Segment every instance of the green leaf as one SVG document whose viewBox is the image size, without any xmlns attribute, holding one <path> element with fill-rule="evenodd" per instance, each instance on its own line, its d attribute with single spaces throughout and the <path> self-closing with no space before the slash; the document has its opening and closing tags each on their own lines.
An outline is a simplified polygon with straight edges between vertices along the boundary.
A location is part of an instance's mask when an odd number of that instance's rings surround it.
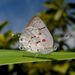
<svg viewBox="0 0 75 75">
<path fill-rule="evenodd" d="M 54 65 L 53 70 L 59 72 L 63 74 L 65 74 L 69 67 L 69 62 L 67 60 L 64 64 L 63 62 L 63 65 L 59 65 L 59 64 Z"/>
<path fill-rule="evenodd" d="M 0 26 L 0 32 L 6 25 L 7 27 L 8 22 L 9 21 L 7 21 L 3 22 Z"/>
<path fill-rule="evenodd" d="M 63 10 L 58 10 L 54 16 L 54 20 L 56 21 L 60 20 L 61 16 L 62 16 Z"/>
<path fill-rule="evenodd" d="M 59 0 L 62 5 L 65 1 L 66 0 Z"/>
<path fill-rule="evenodd" d="M 19 39 L 19 35 L 18 37 L 19 33 L 16 34 L 13 34 L 15 35 L 11 37 L 8 41 L 8 45 L 12 45 L 16 43 Z"/>
<path fill-rule="evenodd" d="M 52 3 L 53 2 L 47 1 L 44 3 L 48 5 Z"/>
<path fill-rule="evenodd" d="M 46 14 L 52 14 L 56 13 L 57 10 L 54 9 L 50 9 L 46 11 Z"/>
<path fill-rule="evenodd" d="M 8 30 L 8 31 L 4 33 L 4 36 L 7 38 L 12 37 L 13 33 L 11 30 Z"/>
<path fill-rule="evenodd" d="M 3 34 L 0 34 L 0 48 L 4 48 L 6 44 L 7 41 Z"/>
<path fill-rule="evenodd" d="M 49 54 L 37 54 L 24 51 L 16 50 L 11 50 L 1 49 L 0 52 L 0 64 L 3 65 L 9 64 L 22 63 L 34 62 L 45 61 L 58 60 L 68 60 L 75 59 L 75 52 L 53 52 Z"/>
<path fill-rule="evenodd" d="M 53 9 L 57 9 L 57 6 L 53 3 L 49 2 L 45 2 L 44 5 L 45 7 Z"/>
<path fill-rule="evenodd" d="M 66 1 L 64 0 L 54 0 L 54 2 L 60 5 L 64 5 L 62 4 Z"/>
</svg>

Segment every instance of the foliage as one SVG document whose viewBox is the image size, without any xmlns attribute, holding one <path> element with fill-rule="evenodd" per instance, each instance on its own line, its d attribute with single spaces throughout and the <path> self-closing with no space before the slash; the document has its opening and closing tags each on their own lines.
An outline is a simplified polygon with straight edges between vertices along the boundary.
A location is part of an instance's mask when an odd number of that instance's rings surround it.
<svg viewBox="0 0 75 75">
<path fill-rule="evenodd" d="M 15 34 L 10 30 L 9 30 L 4 33 L 5 34 L 1 33 L 4 27 L 6 27 L 8 23 L 8 21 L 3 22 L 0 26 L 0 48 L 13 48 L 11 46 L 15 44 L 18 40 L 18 34 L 20 33 Z"/>
<path fill-rule="evenodd" d="M 25 60 L 28 60 L 27 63 L 23 64 L 17 64 L 12 67 L 12 65 L 9 65 L 7 72 L 9 70 L 11 75 L 12 72 L 12 75 L 16 72 L 17 72 L 17 75 L 26 75 L 24 74 L 29 75 L 75 75 L 75 60 L 67 60 L 70 59 L 70 58 L 73 59 L 75 58 L 75 53 L 73 52 L 54 52 L 48 55 L 41 55 L 39 54 L 36 58 L 33 54 L 27 53 L 23 51 L 17 51 L 11 50 L 13 51 L 6 50 L 8 51 L 3 50 L 1 51 L 0 52 L 1 53 L 0 56 L 1 57 L 0 60 L 1 60 L 0 63 L 4 64 L 7 63 L 5 64 L 12 63 L 18 63 L 20 61 L 22 63 L 27 61 Z M 38 16 L 40 16 L 46 24 L 48 28 L 52 34 L 55 40 L 57 40 L 61 35 L 56 36 L 57 34 L 55 36 L 55 30 L 61 30 L 64 34 L 67 30 L 68 32 L 68 26 L 72 27 L 71 26 L 71 24 L 75 23 L 75 18 L 68 13 L 71 9 L 75 9 L 75 3 L 69 3 L 65 4 L 65 0 L 49 0 L 44 3 L 45 8 L 46 6 L 47 8 L 47 10 L 45 10 L 38 14 Z M 5 34 L 0 33 L 0 48 L 12 48 L 11 45 L 15 45 L 15 44 L 18 39 L 18 34 L 13 35 L 14 33 L 10 30 L 8 30 L 8 31 L 4 33 Z M 51 61 L 37 62 L 28 63 L 28 61 L 41 60 L 43 57 L 45 61 L 45 58 L 50 58 L 63 60 L 65 61 L 59 61 L 55 60 Z M 6 26 L 8 22 L 7 21 L 3 23 L 0 26 L 0 32 L 2 31 L 5 26 Z M 65 41 L 60 41 L 59 44 L 60 46 L 59 50 L 63 48 L 62 46 L 65 45 L 68 47 L 64 42 Z M 75 15 L 75 12 L 70 13 L 73 15 Z M 40 56 L 40 60 L 39 58 Z M 30 57 L 27 57 L 28 56 Z"/>
<path fill-rule="evenodd" d="M 69 10 L 70 12 L 73 8 L 74 10 L 75 4 L 75 3 L 69 3 L 65 4 L 65 0 L 47 0 L 44 4 L 44 6 L 48 9 L 43 11 L 42 11 L 37 15 L 40 16 L 42 19 L 46 24 L 48 28 L 53 36 L 55 41 L 59 44 L 59 46 L 58 50 L 62 50 L 64 45 L 65 46 L 66 46 L 68 50 L 70 48 L 65 42 L 61 40 L 62 41 L 56 41 L 63 36 L 61 35 L 65 35 L 63 34 L 65 33 L 68 31 L 68 27 L 69 27 L 73 28 L 72 27 L 71 25 L 75 24 L 75 17 L 73 17 L 73 16 L 69 14 Z M 57 33 L 58 34 L 55 34 L 56 30 L 58 31 L 59 29 L 59 32 L 63 32 L 61 34 Z M 71 14 L 74 14 L 74 12 L 71 12 Z"/>
<path fill-rule="evenodd" d="M 45 75 L 46 74 L 52 74 L 53 75 L 53 72 L 55 74 L 56 73 L 61 75 L 62 73 L 63 75 L 67 73 L 68 69 L 69 69 L 70 74 L 71 72 L 71 70 L 74 71 L 72 70 L 75 66 L 74 64 L 73 66 L 74 62 L 75 61 L 70 60 L 74 58 L 75 58 L 75 53 L 73 52 L 54 52 L 50 54 L 38 54 L 38 56 L 35 55 L 37 54 L 26 52 L 27 51 L 12 50 L 5 49 L 1 49 L 0 52 L 0 63 L 1 65 L 5 65 L 9 64 L 8 68 L 7 69 L 7 70 L 9 73 L 12 72 L 12 75 L 13 75 L 13 74 L 16 70 L 16 72 L 20 73 L 18 72 L 22 70 L 23 72 L 24 70 L 24 74 L 30 75 L 34 74 L 35 75 L 37 72 L 37 75 L 41 74 Z M 13 65 L 11 64 L 16 64 L 17 62 L 17 65 Z M 24 63 L 25 64 L 20 64 L 20 63 Z M 15 71 L 14 70 L 15 68 Z"/>
<path fill-rule="evenodd" d="M 39 14 L 39 15 L 44 21 L 47 25 L 50 30 L 50 31 L 54 31 L 57 27 L 58 30 L 60 28 L 65 32 L 67 29 L 68 24 L 71 28 L 71 26 L 70 24 L 73 24 L 71 22 L 75 23 L 74 19 L 75 21 L 75 18 L 69 14 L 68 15 L 68 11 L 72 10 L 72 8 L 73 10 L 75 6 L 74 5 L 75 3 L 71 3 L 65 4 L 65 0 L 53 0 L 51 1 L 49 0 L 45 2 L 44 5 L 44 6 L 48 8 L 48 10 L 43 11 L 40 13 Z M 75 12 L 70 12 L 73 13 Z M 42 18 L 42 16 L 43 16 L 43 17 Z"/>
</svg>

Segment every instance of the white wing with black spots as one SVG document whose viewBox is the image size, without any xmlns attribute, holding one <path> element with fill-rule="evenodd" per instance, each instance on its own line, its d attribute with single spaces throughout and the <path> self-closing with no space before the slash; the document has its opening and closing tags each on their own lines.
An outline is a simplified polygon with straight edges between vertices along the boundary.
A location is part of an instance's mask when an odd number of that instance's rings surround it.
<svg viewBox="0 0 75 75">
<path fill-rule="evenodd" d="M 34 17 L 23 31 L 21 34 L 21 35 L 19 39 L 19 49 L 29 51 L 35 53 L 40 53 L 45 54 L 49 53 L 53 51 L 53 38 L 50 33 L 43 21 L 38 17 L 36 17 L 38 16 Z"/>
</svg>

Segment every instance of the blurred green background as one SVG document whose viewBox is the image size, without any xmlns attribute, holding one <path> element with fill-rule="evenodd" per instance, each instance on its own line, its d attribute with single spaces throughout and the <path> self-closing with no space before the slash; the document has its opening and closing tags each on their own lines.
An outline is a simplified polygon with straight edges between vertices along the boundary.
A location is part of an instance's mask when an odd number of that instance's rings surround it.
<svg viewBox="0 0 75 75">
<path fill-rule="evenodd" d="M 27 1 L 28 2 L 30 1 L 32 3 L 34 2 L 34 4 L 38 4 L 36 6 L 39 7 L 38 9 L 40 9 L 40 10 L 36 10 L 36 12 L 34 12 L 34 8 L 31 8 L 29 9 L 27 8 L 25 9 L 25 10 L 23 9 L 21 12 L 23 12 L 23 10 L 24 10 L 25 13 L 26 9 L 28 10 L 31 10 L 32 12 L 28 12 L 33 15 L 30 15 L 30 16 L 28 15 L 31 18 L 31 17 L 36 15 L 39 16 L 44 22 L 46 24 L 53 37 L 55 42 L 59 45 L 59 46 L 56 51 L 71 51 L 72 52 L 72 51 L 75 52 L 75 41 L 74 41 L 75 39 L 74 35 L 75 35 L 74 30 L 75 30 L 75 11 L 74 11 L 75 10 L 75 2 L 73 1 L 72 0 L 70 1 L 70 0 L 67 0 L 68 2 L 66 2 L 66 0 L 42 0 L 42 1 L 39 0 L 29 0 Z M 53 61 L 44 61 L 44 62 L 31 62 L 31 63 L 13 64 L 13 65 L 0 65 L 0 73 L 1 75 L 75 75 L 75 60 L 74 59 L 73 60 L 64 60 L 64 61 L 58 61 L 56 60 L 56 61 L 53 60 Z M 1 24 L 0 24 L 0 49 L 9 49 L 12 50 L 12 49 L 16 49 L 17 50 L 19 48 L 17 47 L 18 39 L 19 37 L 18 37 L 18 34 L 20 34 L 22 28 L 23 29 L 23 27 L 22 24 L 24 23 L 23 21 L 20 21 L 23 22 L 23 23 L 21 24 L 20 22 L 19 27 L 21 27 L 21 29 L 20 28 L 18 29 L 18 24 L 15 23 L 11 23 L 11 22 L 15 22 L 15 21 L 12 21 L 12 19 L 15 19 L 11 17 L 10 18 L 4 20 L 3 18 L 4 22 L 1 21 Z M 65 41 L 63 40 L 58 41 L 59 39 L 62 38 L 65 34 L 69 32 L 73 33 L 73 36 L 69 40 Z M 13 28 L 12 30 L 10 27 L 15 26 L 13 24 L 16 24 L 16 29 L 17 29 L 17 31 Z M 19 20 L 16 20 L 17 18 L 19 18 L 18 16 L 15 20 L 17 21 L 17 23 L 19 23 Z M 13 5 L 13 8 L 16 7 L 16 4 L 15 4 L 15 6 Z M 26 18 L 28 19 L 25 14 L 25 20 Z M 43 7 L 39 7 L 39 5 L 43 6 Z M 10 22 L 11 24 L 10 26 L 8 26 Z M 21 8 L 18 8 L 19 11 Z M 16 1 L 16 3 L 19 3 L 15 0 Z M 40 3 L 37 3 L 37 1 Z M 7 10 L 7 9 L 4 9 L 4 10 Z M 34 13 L 36 13 L 36 14 L 34 15 Z M 10 15 L 10 14 L 7 14 L 7 15 Z M 9 17 L 9 16 L 6 17 L 6 18 Z M 4 1 L 6 3 L 6 1 Z M 37 8 L 35 7 L 35 9 Z M 23 14 L 22 16 L 24 16 Z M 12 18 L 11 20 L 10 18 Z M 70 43 L 68 41 L 70 41 Z M 22 14 L 22 13 L 19 13 Z M 22 20 L 24 17 L 23 17 Z M 45 7 L 43 8 L 43 7 Z M 42 8 L 40 9 L 40 8 Z M 41 9 L 43 9 L 41 10 Z M 2 20 L 0 19 L 0 20 Z M 11 1 L 12 2 L 12 1 Z M 72 1 L 72 2 L 71 1 Z M 41 2 L 41 3 L 40 2 Z M 10 3 L 9 3 L 10 4 Z M 29 6 L 29 5 L 28 5 Z M 17 6 L 18 7 L 18 6 Z M 3 9 L 3 8 L 2 8 Z M 4 11 L 3 11 L 4 12 Z M 33 12 L 34 12 L 34 13 Z M 36 12 L 37 12 L 37 13 Z M 13 14 L 13 13 L 12 13 Z M 19 14 L 18 14 L 19 15 Z M 15 15 L 16 16 L 16 15 Z M 5 16 L 4 17 L 5 17 Z M 21 19 L 21 18 L 20 18 Z M 10 19 L 10 20 L 9 20 Z M 12 26 L 11 25 L 12 25 Z M 7 26 L 8 26 L 8 27 Z M 22 26 L 22 27 L 21 26 Z M 7 28 L 6 27 L 7 27 Z M 6 28 L 6 29 L 5 28 Z M 15 46 L 16 45 L 16 46 Z"/>
</svg>

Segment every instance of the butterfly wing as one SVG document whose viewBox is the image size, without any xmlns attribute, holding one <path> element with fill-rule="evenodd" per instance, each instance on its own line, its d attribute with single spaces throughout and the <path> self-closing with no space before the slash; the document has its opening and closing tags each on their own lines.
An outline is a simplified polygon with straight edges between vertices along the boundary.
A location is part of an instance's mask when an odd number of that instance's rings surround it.
<svg viewBox="0 0 75 75">
<path fill-rule="evenodd" d="M 30 38 L 29 39 L 30 34 L 29 36 L 28 31 L 27 32 L 26 30 L 22 32 L 19 38 L 19 49 L 24 50 L 29 50 L 30 49 L 28 41 Z"/>
<path fill-rule="evenodd" d="M 51 52 L 50 49 L 51 48 L 53 48 L 53 39 L 51 35 L 43 21 L 38 17 L 34 17 L 27 26 L 21 34 L 19 41 L 20 43 L 20 47 L 22 47 L 22 48 L 27 50 L 28 51 L 34 52 L 35 54 L 35 52 L 46 53 Z M 21 41 L 21 38 L 25 38 L 23 39 Z M 21 45 L 21 43 L 22 43 L 22 44 Z"/>
<path fill-rule="evenodd" d="M 45 37 L 47 40 L 47 44 L 51 47 L 53 47 L 53 38 L 51 34 L 43 21 L 37 16 L 33 17 L 29 24 L 28 23 L 27 27 L 32 26 L 36 28 L 38 28 L 38 29 L 40 33 L 38 34 L 36 34 L 36 32 L 33 33 L 39 36 L 42 35 L 41 38 Z"/>
</svg>

